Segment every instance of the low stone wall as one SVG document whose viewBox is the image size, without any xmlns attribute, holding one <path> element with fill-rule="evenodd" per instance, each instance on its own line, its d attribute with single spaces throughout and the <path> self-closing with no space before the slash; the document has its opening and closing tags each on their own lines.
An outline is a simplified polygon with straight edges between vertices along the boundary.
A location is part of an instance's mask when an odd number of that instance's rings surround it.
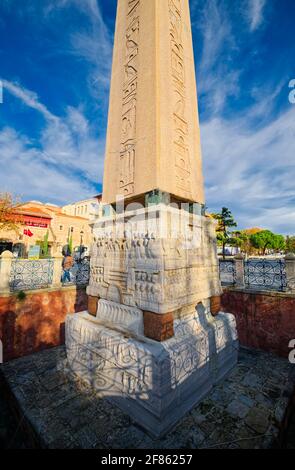
<svg viewBox="0 0 295 470">
<path fill-rule="evenodd" d="M 290 340 L 295 338 L 295 295 L 276 292 L 267 292 L 247 291 L 240 289 L 226 288 L 222 297 L 222 310 L 234 314 L 237 321 L 238 334 L 241 345 L 274 353 L 283 357 L 288 357 L 290 352 L 289 345 Z"/>
<path fill-rule="evenodd" d="M 6 361 L 44 349 L 59 345 L 64 343 L 64 323 L 66 314 L 87 310 L 87 298 L 85 288 L 78 288 L 73 286 L 56 289 L 46 289 L 35 291 L 28 291 L 24 300 L 18 300 L 17 294 L 1 294 L 0 299 L 0 339 L 3 344 L 3 360 Z M 295 338 L 295 295 L 272 292 L 247 291 L 239 289 L 226 288 L 222 297 L 222 310 L 233 313 L 236 317 L 240 343 L 244 346 L 271 352 L 287 358 L 290 351 L 288 346 L 291 339 Z"/>
<path fill-rule="evenodd" d="M 0 338 L 3 344 L 3 362 L 27 355 L 48 348 L 64 344 L 64 330 L 65 318 L 67 314 L 82 311 L 87 309 L 87 302 L 86 289 L 73 286 L 56 289 L 44 289 L 36 291 L 27 291 L 24 299 L 20 300 L 17 294 L 1 294 L 0 299 Z"/>
</svg>

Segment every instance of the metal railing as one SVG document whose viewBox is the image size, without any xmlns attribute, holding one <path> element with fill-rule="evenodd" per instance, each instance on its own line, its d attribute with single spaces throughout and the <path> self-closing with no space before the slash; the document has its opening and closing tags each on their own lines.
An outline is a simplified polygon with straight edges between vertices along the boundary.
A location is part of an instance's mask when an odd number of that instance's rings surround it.
<svg viewBox="0 0 295 470">
<path fill-rule="evenodd" d="M 9 280 L 9 290 L 13 292 L 31 290 L 35 290 L 52 287 L 54 276 L 59 280 L 55 283 L 55 288 L 58 285 L 65 286 L 69 285 L 86 286 L 89 284 L 90 272 L 90 259 L 87 257 L 80 261 L 76 261 L 70 271 L 70 279 L 64 283 L 64 274 L 61 266 L 61 262 L 56 264 L 54 259 L 27 260 L 25 259 L 15 259 L 11 261 L 10 275 Z"/>
<path fill-rule="evenodd" d="M 287 283 L 286 264 L 285 259 L 274 259 L 256 258 L 258 259 L 240 260 L 238 262 L 242 262 L 241 268 L 242 272 L 242 279 L 237 275 L 237 261 L 233 259 L 231 260 L 219 260 L 220 274 L 220 278 L 222 286 L 234 286 L 246 288 L 246 289 L 278 291 L 283 292 L 287 289 Z"/>
<path fill-rule="evenodd" d="M 39 289 L 49 287 L 52 283 L 54 268 L 54 261 L 51 259 L 44 259 L 40 260 L 13 260 L 11 265 L 10 286 L 10 291 L 30 290 Z"/>
<path fill-rule="evenodd" d="M 236 278 L 235 261 L 233 260 L 220 260 L 219 264 L 219 268 L 221 284 L 224 286 L 234 286 L 236 283 Z"/>
<path fill-rule="evenodd" d="M 70 281 L 66 282 L 62 282 L 64 286 L 72 284 L 75 285 L 81 286 L 85 286 L 89 284 L 90 274 L 90 258 L 85 256 L 82 260 L 78 261 L 75 262 L 73 266 L 70 270 Z"/>
<path fill-rule="evenodd" d="M 285 265 L 285 261 L 282 259 L 252 259 L 244 262 L 245 284 L 246 287 L 250 288 L 266 290 L 283 291 L 287 288 L 287 283 Z"/>
</svg>

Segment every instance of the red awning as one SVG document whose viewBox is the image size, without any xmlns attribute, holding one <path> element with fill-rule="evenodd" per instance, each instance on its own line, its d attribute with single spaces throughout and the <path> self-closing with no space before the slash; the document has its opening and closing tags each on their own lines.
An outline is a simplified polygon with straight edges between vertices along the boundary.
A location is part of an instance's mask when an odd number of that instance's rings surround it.
<svg viewBox="0 0 295 470">
<path fill-rule="evenodd" d="M 48 218 L 42 217 L 38 217 L 25 215 L 23 218 L 24 225 L 34 227 L 44 228 L 48 228 L 49 227 L 51 218 L 49 216 Z"/>
</svg>

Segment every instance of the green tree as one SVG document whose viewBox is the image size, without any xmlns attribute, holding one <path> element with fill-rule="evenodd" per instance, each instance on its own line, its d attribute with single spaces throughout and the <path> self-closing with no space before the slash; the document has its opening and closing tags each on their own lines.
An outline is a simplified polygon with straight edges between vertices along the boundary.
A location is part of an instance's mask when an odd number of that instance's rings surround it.
<svg viewBox="0 0 295 470">
<path fill-rule="evenodd" d="M 14 197 L 11 193 L 4 192 L 0 192 L 0 231 L 10 231 L 19 232 L 21 224 L 23 223 L 23 216 L 18 212 L 20 207 L 20 202 L 16 199 Z"/>
<path fill-rule="evenodd" d="M 231 212 L 228 208 L 223 207 L 220 213 L 212 214 L 213 217 L 218 221 L 218 225 L 216 230 L 217 232 L 217 239 L 218 243 L 222 246 L 222 250 L 223 258 L 225 258 L 225 249 L 226 245 L 231 243 L 233 239 L 230 229 L 238 226 Z"/>
<path fill-rule="evenodd" d="M 286 239 L 286 248 L 285 248 L 287 253 L 295 253 L 295 236 L 287 236 Z"/>
<path fill-rule="evenodd" d="M 71 256 L 73 252 L 73 239 L 72 235 L 70 235 L 68 243 L 68 251 Z"/>
<path fill-rule="evenodd" d="M 285 238 L 281 235 L 275 234 L 267 229 L 262 231 L 255 234 L 251 235 L 250 240 L 253 247 L 261 251 L 264 256 L 267 250 L 272 249 L 276 251 L 285 250 Z"/>
<path fill-rule="evenodd" d="M 47 231 L 44 237 L 41 248 L 42 252 L 42 256 L 45 258 L 48 257 L 49 253 L 49 247 L 48 242 L 49 236 L 49 232 Z"/>
<path fill-rule="evenodd" d="M 275 234 L 273 246 L 272 248 L 277 252 L 284 251 L 286 247 L 286 241 L 284 236 L 279 234 Z"/>
<path fill-rule="evenodd" d="M 232 234 L 231 239 L 230 237 L 229 242 L 230 246 L 239 247 L 243 252 L 247 252 L 248 251 L 249 237 L 246 232 L 242 231 L 233 231 Z"/>
</svg>

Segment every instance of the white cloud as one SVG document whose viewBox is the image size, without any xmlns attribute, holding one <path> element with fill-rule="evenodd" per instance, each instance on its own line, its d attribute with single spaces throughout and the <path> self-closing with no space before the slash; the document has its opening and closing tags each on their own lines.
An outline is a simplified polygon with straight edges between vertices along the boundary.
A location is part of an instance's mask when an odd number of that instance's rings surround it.
<svg viewBox="0 0 295 470">
<path fill-rule="evenodd" d="M 207 200 L 208 208 L 217 212 L 223 205 L 232 209 L 241 227 L 262 226 L 284 233 L 295 233 L 295 191 L 293 182 L 295 171 L 294 153 L 295 147 L 295 107 L 290 108 L 282 114 L 275 117 L 273 113 L 282 88 L 286 86 L 286 79 L 275 84 L 272 77 L 262 85 L 242 90 L 240 81 L 242 72 L 239 68 L 240 60 L 235 62 L 241 42 L 241 37 L 244 42 L 253 37 L 251 33 L 261 25 L 264 19 L 265 0 L 244 0 L 243 7 L 237 6 L 233 14 L 230 1 L 218 0 L 209 0 L 204 3 L 200 0 L 194 0 L 191 4 L 193 17 L 195 24 L 202 36 L 201 60 L 197 68 L 199 98 L 202 109 L 201 118 L 201 131 Z M 232 108 L 227 106 L 229 97 L 233 96 L 238 97 L 242 91 L 251 96 L 251 103 L 240 112 L 237 106 L 235 115 Z M 247 5 L 247 20 L 250 25 L 250 29 L 238 31 L 232 19 L 239 15 L 241 20 L 245 18 L 245 5 Z"/>
<path fill-rule="evenodd" d="M 20 100 L 22 104 L 40 113 L 45 118 L 45 124 L 37 143 L 10 126 L 0 130 L 1 147 L 0 156 L 1 163 L 0 186 L 15 192 L 21 193 L 24 198 L 32 197 L 55 202 L 66 202 L 88 196 L 97 191 L 96 185 L 102 181 L 103 169 L 104 139 L 98 136 L 100 129 L 88 121 L 83 111 L 83 106 L 76 108 L 70 106 L 65 109 L 64 116 L 55 116 L 39 99 L 36 93 L 8 80 L 2 80 L 4 87 L 4 94 L 8 92 Z M 66 8 L 79 10 L 86 20 L 81 27 L 77 28 L 76 24 L 66 30 L 61 47 L 57 49 L 58 54 L 71 54 L 81 61 L 85 70 L 85 79 L 93 96 L 98 107 L 106 109 L 108 95 L 109 79 L 112 55 L 112 36 L 104 22 L 98 2 L 94 0 L 55 0 L 38 3 L 25 3 L 17 13 L 23 17 L 30 16 L 30 22 L 42 22 L 46 27 L 54 30 L 56 21 L 62 18 Z M 12 3 L 6 2 L 7 8 L 12 9 Z M 85 97 L 81 97 L 82 103 Z"/>
<path fill-rule="evenodd" d="M 208 0 L 200 6 L 198 2 L 192 4 L 192 12 L 193 24 L 200 30 L 203 37 L 203 45 L 201 58 L 199 66 L 197 70 L 198 88 L 200 97 L 203 101 L 203 106 L 207 113 L 216 114 L 222 111 L 227 99 L 231 96 L 237 96 L 240 90 L 239 81 L 240 71 L 232 67 L 232 56 L 237 50 L 237 46 L 235 38 L 232 31 L 232 27 L 224 4 L 216 0 Z M 196 7 L 200 8 L 197 12 Z"/>
<path fill-rule="evenodd" d="M 102 180 L 104 142 L 98 139 L 81 109 L 68 107 L 63 118 L 56 116 L 49 111 L 46 106 L 39 101 L 36 94 L 19 86 L 3 80 L 5 88 L 29 107 L 39 112 L 45 119 L 45 125 L 43 129 L 37 147 L 30 139 L 9 126 L 0 131 L 1 164 L 0 183 L 1 187 L 19 192 L 25 197 L 33 197 L 65 202 L 81 198 L 96 192 L 95 185 Z"/>
<path fill-rule="evenodd" d="M 16 97 L 20 99 L 25 105 L 41 113 L 46 119 L 54 121 L 57 119 L 44 105 L 40 103 L 37 94 L 9 81 L 2 79 L 1 81 L 4 89 L 8 90 L 12 94 Z"/>
<path fill-rule="evenodd" d="M 97 0 L 55 0 L 54 2 L 47 4 L 45 10 L 49 22 L 52 14 L 59 13 L 61 9 L 75 7 L 87 18 L 88 26 L 72 32 L 69 37 L 70 45 L 67 51 L 74 55 L 78 58 L 88 62 L 91 68 L 88 78 L 88 86 L 94 97 L 106 100 L 108 94 L 112 59 L 113 35 L 106 25 L 104 20 Z"/>
<path fill-rule="evenodd" d="M 46 0 L 31 2 L 22 2 L 21 7 L 17 8 L 12 0 L 2 0 L 4 6 L 15 14 L 30 22 L 32 28 L 42 24 L 42 34 L 46 34 L 49 30 L 52 33 L 49 35 L 55 37 L 53 53 L 57 55 L 72 55 L 82 62 L 86 72 L 87 64 L 89 69 L 85 74 L 85 81 L 93 97 L 100 100 L 105 109 L 107 105 L 107 99 L 109 87 L 112 58 L 113 34 L 106 24 L 102 15 L 100 4 L 100 0 Z M 71 19 L 78 10 L 81 20 L 77 25 L 77 19 L 71 24 Z M 58 29 L 60 25 L 64 25 L 64 29 L 60 35 Z"/>
<path fill-rule="evenodd" d="M 265 6 L 266 4 L 266 0 L 249 0 L 248 11 L 248 17 L 250 25 L 250 31 L 254 31 L 259 28 L 259 27 L 262 23 L 264 19 L 263 15 Z"/>
<path fill-rule="evenodd" d="M 77 159 L 78 152 L 75 149 L 72 158 L 73 165 L 71 167 L 69 159 L 65 165 L 60 155 L 47 154 L 46 150 L 42 148 L 36 148 L 33 144 L 27 137 L 18 133 L 13 129 L 8 127 L 0 130 L 1 163 L 0 184 L 2 190 L 11 191 L 21 196 L 22 200 L 35 199 L 56 203 L 66 203 L 86 197 L 95 195 L 96 191 L 94 178 L 88 180 L 83 178 L 83 170 L 79 170 Z M 96 153 L 95 157 L 98 161 L 98 156 Z"/>
<path fill-rule="evenodd" d="M 230 207 L 236 214 L 241 227 L 262 226 L 284 233 L 295 233 L 295 213 L 294 209 L 295 193 L 294 181 L 295 167 L 294 155 L 295 145 L 295 108 L 291 108 L 271 122 L 260 129 L 253 130 L 251 126 L 251 114 L 256 111 L 252 108 L 243 118 L 232 120 L 226 120 L 221 117 L 212 119 L 201 125 L 205 179 L 207 186 L 207 199 L 209 207 L 213 210 L 219 210 L 222 205 Z"/>
<path fill-rule="evenodd" d="M 5 128 L 0 131 L 1 161 L 1 168 L 0 183 L 3 190 L 13 191 L 19 195 L 25 200 L 29 198 L 38 199 L 45 201 L 58 202 L 78 199 L 85 194 L 92 195 L 95 191 L 90 184 L 86 184 L 78 178 L 72 178 L 70 174 L 64 171 L 62 165 L 56 167 L 49 164 L 45 154 L 40 150 L 32 146 L 26 137 L 21 136 L 13 128 Z"/>
</svg>

